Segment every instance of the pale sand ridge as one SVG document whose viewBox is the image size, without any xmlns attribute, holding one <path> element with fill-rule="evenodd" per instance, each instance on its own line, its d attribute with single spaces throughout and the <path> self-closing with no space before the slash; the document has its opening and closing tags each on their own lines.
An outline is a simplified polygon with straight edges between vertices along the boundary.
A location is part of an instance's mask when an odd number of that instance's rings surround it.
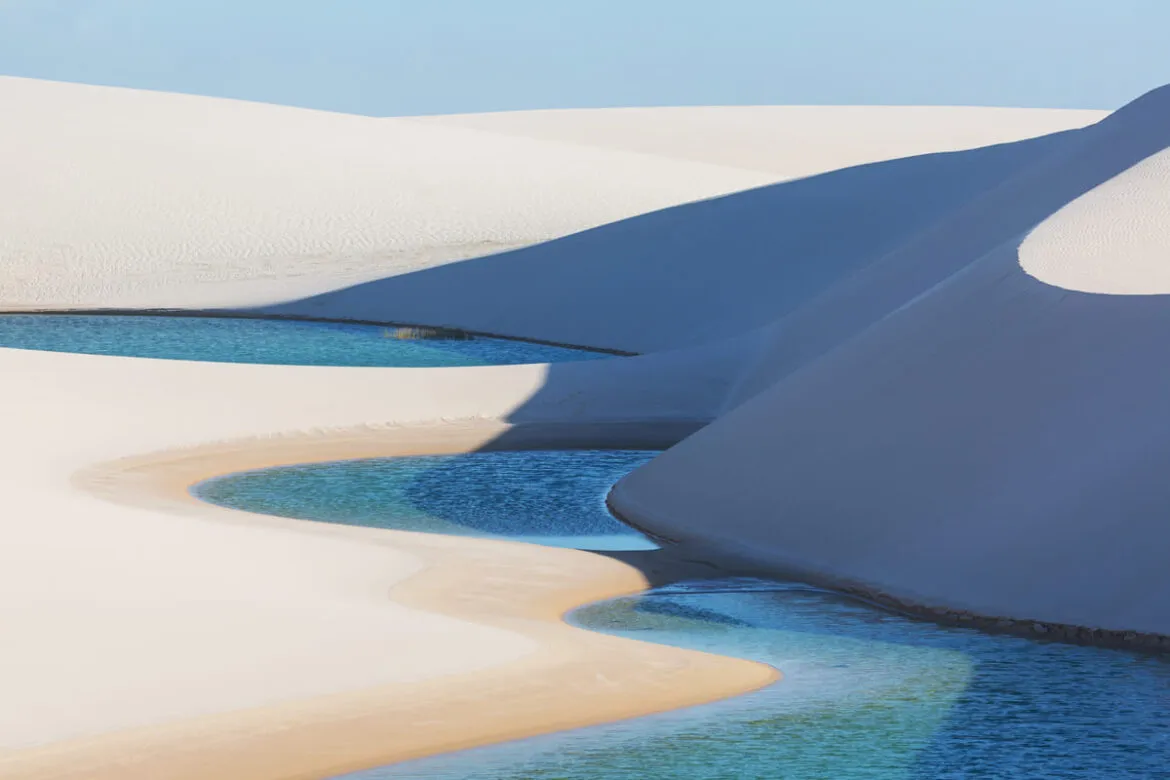
<svg viewBox="0 0 1170 780">
<path fill-rule="evenodd" d="M 1020 263 L 1024 270 L 1041 281 L 1067 289 L 1093 293 L 1139 295 L 1170 293 L 1170 263 L 1166 259 L 1170 243 L 1170 152 L 1160 152 L 1071 203 L 1031 232 L 1020 248 Z"/>
<path fill-rule="evenodd" d="M 772 173 L 789 180 L 876 161 L 1004 143 L 1090 124 L 1105 116 L 1102 111 L 932 106 L 699 106 L 691 107 L 545 110 L 418 117 L 413 121 L 629 151 Z"/>
<path fill-rule="evenodd" d="M 6 509 L 0 523 L 6 543 L 0 547 L 0 591 L 13 597 L 0 603 L 7 638 L 0 673 L 0 747 L 10 748 L 376 685 L 422 680 L 510 661 L 534 650 L 522 637 L 395 606 L 387 590 L 419 571 L 417 556 L 400 552 L 386 533 L 373 545 L 307 535 L 296 522 L 233 526 L 107 503 L 72 482 L 79 471 L 111 460 L 208 443 L 283 434 L 374 427 L 398 426 L 452 420 L 497 421 L 538 391 L 547 370 L 542 365 L 472 369 L 347 369 L 194 363 L 1 350 L 0 421 L 11 445 L 0 449 Z M 718 399 L 678 380 L 667 355 L 610 362 L 600 373 L 585 362 L 572 368 L 580 381 L 558 401 L 549 396 L 527 417 L 557 421 L 646 420 L 671 409 L 703 419 Z M 596 411 L 578 401 L 583 394 L 603 402 Z"/>
</svg>

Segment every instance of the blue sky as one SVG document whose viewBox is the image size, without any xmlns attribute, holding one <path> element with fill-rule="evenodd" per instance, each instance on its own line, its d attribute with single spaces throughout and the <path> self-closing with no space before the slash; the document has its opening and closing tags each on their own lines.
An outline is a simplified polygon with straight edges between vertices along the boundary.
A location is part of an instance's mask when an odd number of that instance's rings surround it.
<svg viewBox="0 0 1170 780">
<path fill-rule="evenodd" d="M 1023 105 L 1111 109 L 1170 78 L 1170 0 L 587 0 L 21 0 L 0 0 L 0 74 L 16 75 L 224 96 L 374 115 L 399 115 L 553 107 L 786 103 Z"/>
</svg>

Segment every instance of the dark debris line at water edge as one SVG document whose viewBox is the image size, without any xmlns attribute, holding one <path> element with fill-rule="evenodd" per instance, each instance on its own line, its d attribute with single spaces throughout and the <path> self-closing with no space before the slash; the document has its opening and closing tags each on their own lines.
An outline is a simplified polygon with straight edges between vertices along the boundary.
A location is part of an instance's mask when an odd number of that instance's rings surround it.
<svg viewBox="0 0 1170 780">
<path fill-rule="evenodd" d="M 256 364 L 371 367 L 382 366 L 415 367 L 470 366 L 562 362 L 610 358 L 614 355 L 599 351 L 453 332 L 449 338 L 443 329 L 415 330 L 390 326 L 328 321 L 243 317 L 60 313 L 0 314 L 0 347 L 86 354 Z"/>
</svg>

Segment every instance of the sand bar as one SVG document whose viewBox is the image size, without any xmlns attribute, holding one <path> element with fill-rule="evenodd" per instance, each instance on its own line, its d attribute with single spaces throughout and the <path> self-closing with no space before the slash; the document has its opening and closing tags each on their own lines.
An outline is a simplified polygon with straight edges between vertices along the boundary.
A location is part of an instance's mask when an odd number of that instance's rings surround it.
<svg viewBox="0 0 1170 780">
<path fill-rule="evenodd" d="M 514 661 L 478 671 L 241 711 L 58 744 L 0 761 L 6 777 L 149 778 L 272 778 L 319 777 L 409 758 L 692 705 L 752 690 L 778 679 L 776 670 L 754 663 L 609 637 L 569 627 L 559 619 L 571 607 L 641 589 L 646 581 L 636 569 L 600 555 L 519 544 L 335 526 L 234 512 L 200 503 L 186 490 L 192 481 L 218 474 L 282 464 L 348 458 L 456 452 L 485 446 L 508 426 L 481 423 L 418 427 L 374 433 L 368 430 L 215 446 L 120 461 L 79 474 L 78 484 L 108 500 L 177 511 L 229 523 L 300 526 L 302 532 L 390 545 L 424 561 L 425 569 L 393 587 L 388 595 L 394 602 L 522 635 L 533 641 L 535 650 Z M 596 446 L 655 447 L 670 443 L 679 433 L 674 427 L 621 426 L 547 427 L 514 428 L 508 448 Z"/>
</svg>

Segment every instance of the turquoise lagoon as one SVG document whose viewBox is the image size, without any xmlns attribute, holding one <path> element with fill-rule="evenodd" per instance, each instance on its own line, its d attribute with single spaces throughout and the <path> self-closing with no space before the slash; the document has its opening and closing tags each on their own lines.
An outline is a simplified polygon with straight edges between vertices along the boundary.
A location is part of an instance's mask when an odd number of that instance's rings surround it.
<svg viewBox="0 0 1170 780">
<path fill-rule="evenodd" d="M 573 624 L 610 634 L 761 661 L 781 669 L 784 679 L 758 692 L 684 710 L 413 761 L 349 775 L 343 780 L 386 780 L 401 778 L 512 780 L 758 779 L 809 780 L 1144 780 L 1170 776 L 1170 663 L 1159 657 L 985 634 L 913 620 L 802 583 L 736 578 L 681 583 L 580 608 L 569 616 Z M 606 514 L 603 501 L 607 486 L 654 453 L 592 451 L 494 453 L 347 462 L 280 468 L 211 480 L 195 489 L 203 499 L 248 510 L 334 522 L 516 538 L 541 543 L 591 547 L 602 537 L 619 546 L 653 545 Z"/>
</svg>

